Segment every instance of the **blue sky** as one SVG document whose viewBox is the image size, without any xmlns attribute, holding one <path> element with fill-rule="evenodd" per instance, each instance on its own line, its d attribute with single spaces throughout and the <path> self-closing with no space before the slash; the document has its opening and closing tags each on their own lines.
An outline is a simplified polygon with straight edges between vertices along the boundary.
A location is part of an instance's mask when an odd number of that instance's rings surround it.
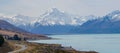
<svg viewBox="0 0 120 53">
<path fill-rule="evenodd" d="M 82 16 L 90 15 L 92 14 L 98 16 L 102 16 L 112 11 L 116 10 L 120 10 L 120 0 L 0 0 L 0 15 L 12 16 L 17 14 L 21 14 L 29 16 L 38 16 L 42 14 L 47 10 L 51 9 L 52 8 L 58 8 L 59 10 L 67 12 L 72 14 L 76 14 Z"/>
</svg>

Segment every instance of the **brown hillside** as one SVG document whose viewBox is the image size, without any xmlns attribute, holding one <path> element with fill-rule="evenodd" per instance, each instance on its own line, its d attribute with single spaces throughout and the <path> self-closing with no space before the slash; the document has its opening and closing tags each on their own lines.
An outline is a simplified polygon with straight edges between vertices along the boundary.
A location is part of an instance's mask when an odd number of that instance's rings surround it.
<svg viewBox="0 0 120 53">
<path fill-rule="evenodd" d="M 40 35 L 28 33 L 17 32 L 13 31 L 6 30 L 0 29 L 0 34 L 4 35 L 2 36 L 6 36 L 13 37 L 16 33 L 19 37 L 23 38 L 32 39 L 47 39 L 49 38 L 43 35 Z"/>
</svg>

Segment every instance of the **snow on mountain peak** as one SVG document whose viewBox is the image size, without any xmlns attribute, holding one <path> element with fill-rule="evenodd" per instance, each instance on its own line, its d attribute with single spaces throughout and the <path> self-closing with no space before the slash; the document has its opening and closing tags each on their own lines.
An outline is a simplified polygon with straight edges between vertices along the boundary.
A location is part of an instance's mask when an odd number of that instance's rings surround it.
<svg viewBox="0 0 120 53">
<path fill-rule="evenodd" d="M 116 10 L 106 15 L 105 17 L 113 21 L 117 21 L 120 20 L 120 10 Z"/>
<path fill-rule="evenodd" d="M 113 14 L 120 14 L 120 10 L 116 10 L 111 13 Z"/>
<path fill-rule="evenodd" d="M 74 15 L 61 11 L 60 10 L 56 8 L 51 8 L 53 9 L 49 10 L 40 16 L 38 17 L 32 17 L 26 16 L 19 14 L 11 18 L 0 18 L 1 19 L 7 20 L 8 21 L 13 24 L 18 26 L 19 25 L 32 25 L 32 26 L 36 25 L 36 23 L 39 25 L 81 25 L 85 22 L 89 20 L 100 18 L 93 15 L 86 16 L 82 16 L 82 17 Z M 115 10 L 117 11 L 112 11 L 114 12 L 110 13 L 107 15 L 106 16 L 111 18 L 115 20 L 120 20 L 120 11 L 119 10 Z"/>
<path fill-rule="evenodd" d="M 57 13 L 61 12 L 56 8 L 52 8 L 52 12 Z"/>
<path fill-rule="evenodd" d="M 120 11 L 118 10 L 116 10 L 112 12 L 107 15 L 107 16 L 112 17 L 112 16 L 120 14 Z"/>
<path fill-rule="evenodd" d="M 29 16 L 25 16 L 20 14 L 17 15 L 12 18 L 29 18 Z"/>
<path fill-rule="evenodd" d="M 61 25 L 67 25 L 65 24 L 70 25 L 79 25 L 83 22 L 77 22 L 83 20 L 79 17 L 74 15 L 72 15 L 68 13 L 63 12 L 59 10 L 56 8 L 52 8 L 52 10 L 48 12 L 48 11 L 40 16 L 39 19 L 38 19 L 35 21 L 41 25 L 56 25 L 54 24 Z"/>
</svg>

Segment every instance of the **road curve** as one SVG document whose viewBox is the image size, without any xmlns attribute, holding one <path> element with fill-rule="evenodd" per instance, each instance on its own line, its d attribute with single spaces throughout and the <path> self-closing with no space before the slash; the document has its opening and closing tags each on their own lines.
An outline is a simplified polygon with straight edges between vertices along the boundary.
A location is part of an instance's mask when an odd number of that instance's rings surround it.
<svg viewBox="0 0 120 53">
<path fill-rule="evenodd" d="M 24 45 L 16 44 L 14 45 L 17 46 L 21 47 L 21 49 L 9 52 L 7 53 L 16 53 L 24 50 L 28 48 Z"/>
</svg>

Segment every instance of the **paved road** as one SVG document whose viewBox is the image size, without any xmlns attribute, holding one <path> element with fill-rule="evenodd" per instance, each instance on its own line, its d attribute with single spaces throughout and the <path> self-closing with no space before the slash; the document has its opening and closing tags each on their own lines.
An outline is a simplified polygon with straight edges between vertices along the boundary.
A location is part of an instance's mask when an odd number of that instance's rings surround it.
<svg viewBox="0 0 120 53">
<path fill-rule="evenodd" d="M 28 48 L 24 45 L 15 44 L 15 46 L 17 46 L 21 47 L 21 49 L 9 52 L 7 53 L 16 53 L 24 50 Z"/>
</svg>

